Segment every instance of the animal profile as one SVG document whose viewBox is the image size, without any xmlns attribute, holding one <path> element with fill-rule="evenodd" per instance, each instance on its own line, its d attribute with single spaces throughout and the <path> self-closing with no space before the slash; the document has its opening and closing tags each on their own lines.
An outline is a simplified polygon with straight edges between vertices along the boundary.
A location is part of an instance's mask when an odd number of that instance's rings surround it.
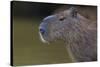
<svg viewBox="0 0 100 67">
<path fill-rule="evenodd" d="M 79 14 L 77 9 L 74 7 L 72 7 L 68 9 L 63 11 L 56 14 L 55 14 L 48 16 L 42 20 L 42 21 L 39 27 L 39 33 L 41 38 L 43 42 L 48 43 L 54 42 L 54 41 L 58 40 L 62 40 L 64 41 L 66 45 L 66 49 L 68 50 L 69 54 L 72 59 L 72 61 L 84 62 L 85 61 L 96 61 L 97 59 L 97 29 L 96 22 L 94 23 L 92 23 L 92 21 L 86 18 L 80 14 Z"/>
</svg>

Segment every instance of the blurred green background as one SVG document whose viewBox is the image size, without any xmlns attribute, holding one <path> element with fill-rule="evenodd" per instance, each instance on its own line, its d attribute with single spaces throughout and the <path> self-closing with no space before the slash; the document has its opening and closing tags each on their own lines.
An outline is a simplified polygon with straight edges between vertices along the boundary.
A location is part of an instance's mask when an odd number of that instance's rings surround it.
<svg viewBox="0 0 100 67">
<path fill-rule="evenodd" d="M 55 4 L 39 3 L 24 2 L 20 2 L 16 1 L 17 2 L 12 2 L 12 8 L 13 18 L 12 16 L 13 24 L 13 65 L 32 65 L 45 64 L 49 64 L 62 63 L 71 62 L 71 61 L 66 50 L 64 43 L 61 41 L 56 42 L 51 44 L 45 44 L 42 42 L 41 42 L 38 32 L 39 32 L 38 27 L 39 29 L 39 25 L 44 17 L 50 15 L 52 11 L 58 7 L 58 5 Z M 59 7 L 60 6 L 62 5 L 59 5 Z"/>
<path fill-rule="evenodd" d="M 14 33 L 13 37 L 14 41 L 13 46 L 13 59 L 14 65 L 28 65 L 32 64 L 30 65 L 39 64 L 44 64 L 59 63 L 70 62 L 70 59 L 64 46 L 65 46 L 63 42 L 57 42 L 50 44 L 45 44 L 41 42 L 38 32 L 38 28 L 39 24 L 38 22 L 42 21 L 38 19 L 37 20 L 33 18 L 34 19 L 27 19 L 17 18 L 15 19 L 14 20 L 14 28 L 13 35 Z"/>
<path fill-rule="evenodd" d="M 31 2 L 26 2 L 16 1 L 12 1 L 11 4 L 11 10 L 12 16 L 11 14 L 12 19 L 13 29 L 13 50 L 12 48 L 13 52 L 12 58 L 13 62 L 13 65 L 19 66 L 20 65 L 31 65 L 48 64 L 65 63 L 67 63 L 72 62 L 65 47 L 66 47 L 64 43 L 61 41 L 57 41 L 53 43 L 49 44 L 45 44 L 41 42 L 38 32 L 39 32 L 38 27 L 39 29 L 39 24 L 41 23 L 43 18 L 56 12 L 58 12 L 72 6 L 72 5 L 59 4 L 51 3 L 47 3 Z M 96 20 L 96 16 L 97 14 L 96 15 L 97 10 L 96 12 L 97 7 L 91 6 L 93 7 L 87 6 L 77 6 L 80 8 L 79 12 L 83 15 L 90 19 L 95 20 Z"/>
</svg>

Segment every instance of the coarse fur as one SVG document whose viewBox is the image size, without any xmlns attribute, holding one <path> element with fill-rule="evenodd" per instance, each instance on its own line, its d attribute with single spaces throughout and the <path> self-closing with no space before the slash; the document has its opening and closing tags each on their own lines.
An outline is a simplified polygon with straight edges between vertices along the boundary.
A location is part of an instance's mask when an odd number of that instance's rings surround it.
<svg viewBox="0 0 100 67">
<path fill-rule="evenodd" d="M 72 58 L 72 60 L 81 62 L 88 61 L 96 61 L 97 59 L 97 26 L 95 21 L 95 23 L 91 23 L 93 22 L 89 20 L 79 14 L 76 8 L 73 7 L 69 9 L 59 13 L 52 15 L 49 16 L 43 19 L 43 20 L 39 27 L 39 31 L 41 29 L 43 30 L 41 34 L 41 30 L 40 33 L 40 35 L 45 42 L 49 42 L 49 43 L 54 41 L 58 39 L 63 40 L 65 43 L 69 53 Z"/>
</svg>

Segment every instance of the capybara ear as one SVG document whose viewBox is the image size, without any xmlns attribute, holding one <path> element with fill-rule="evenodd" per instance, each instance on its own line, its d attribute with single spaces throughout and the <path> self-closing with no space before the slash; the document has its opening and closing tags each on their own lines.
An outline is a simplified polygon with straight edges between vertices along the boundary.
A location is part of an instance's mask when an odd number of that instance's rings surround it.
<svg viewBox="0 0 100 67">
<path fill-rule="evenodd" d="M 77 17 L 77 8 L 73 7 L 72 7 L 68 10 L 70 10 L 70 14 L 73 18 Z"/>
</svg>

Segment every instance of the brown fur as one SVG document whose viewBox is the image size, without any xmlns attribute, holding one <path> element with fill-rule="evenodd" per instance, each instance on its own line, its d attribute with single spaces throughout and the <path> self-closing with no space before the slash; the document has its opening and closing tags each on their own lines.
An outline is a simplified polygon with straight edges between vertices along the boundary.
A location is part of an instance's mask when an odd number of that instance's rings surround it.
<svg viewBox="0 0 100 67">
<path fill-rule="evenodd" d="M 89 20 L 79 14 L 75 8 L 71 8 L 68 10 L 66 10 L 57 14 L 52 15 L 53 17 L 43 21 L 42 24 L 44 24 L 44 22 L 47 23 L 48 27 L 47 25 L 47 32 L 48 30 L 47 34 L 49 35 L 43 35 L 44 40 L 48 41 L 49 42 L 55 41 L 55 40 L 59 39 L 63 40 L 66 44 L 67 50 L 68 48 L 69 53 L 72 58 L 72 60 L 84 62 L 85 61 L 96 61 L 97 59 L 97 27 L 96 22 L 94 23 L 90 23 L 93 22 Z M 41 24 L 40 27 L 42 27 Z"/>
</svg>

